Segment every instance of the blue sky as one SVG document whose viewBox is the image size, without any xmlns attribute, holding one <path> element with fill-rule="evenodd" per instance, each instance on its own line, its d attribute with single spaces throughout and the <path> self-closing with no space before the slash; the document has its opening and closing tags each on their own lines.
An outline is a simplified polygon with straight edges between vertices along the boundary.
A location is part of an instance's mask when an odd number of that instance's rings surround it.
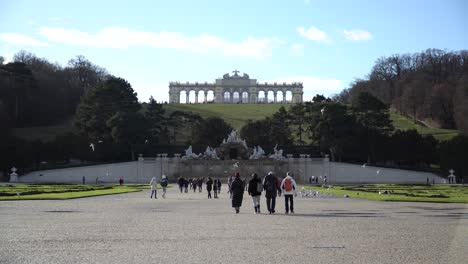
<svg viewBox="0 0 468 264">
<path fill-rule="evenodd" d="M 309 0 L 269 1 L 217 1 L 213 0 L 183 1 L 179 0 L 163 1 L 87 1 L 40 1 L 0 0 L 0 55 L 10 59 L 14 53 L 22 49 L 63 65 L 77 55 L 83 55 L 92 62 L 107 69 L 110 73 L 127 79 L 136 91 L 140 101 L 147 101 L 150 95 L 161 101 L 168 101 L 168 81 L 187 81 L 212 82 L 226 73 L 237 69 L 261 81 L 300 81 L 304 83 L 304 99 L 310 99 L 317 93 L 331 95 L 339 92 L 357 78 L 363 78 L 369 73 L 374 62 L 380 57 L 395 54 L 419 52 L 429 48 L 453 50 L 468 49 L 468 1 L 452 0 L 334 1 Z"/>
</svg>

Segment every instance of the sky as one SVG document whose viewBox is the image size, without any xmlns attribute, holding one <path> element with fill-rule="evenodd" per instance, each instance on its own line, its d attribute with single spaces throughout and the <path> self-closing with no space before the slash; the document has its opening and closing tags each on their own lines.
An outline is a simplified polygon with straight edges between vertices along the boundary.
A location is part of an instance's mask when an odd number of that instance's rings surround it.
<svg viewBox="0 0 468 264">
<path fill-rule="evenodd" d="M 0 54 L 9 62 L 17 51 L 24 50 L 65 66 L 70 59 L 82 55 L 95 64 L 107 69 L 111 74 L 127 79 L 137 93 L 140 101 L 147 101 L 151 95 L 158 101 L 168 101 L 169 81 L 212 82 L 226 73 L 238 70 L 261 82 L 304 82 L 304 99 L 309 100 L 316 94 L 331 96 L 340 92 L 358 78 L 365 78 L 378 58 L 395 54 L 414 53 L 433 48 L 455 51 L 468 49 L 468 1 L 460 0 L 361 0 L 357 1 L 339 0 L 245 0 L 230 1 L 210 0 L 95 1 L 83 0 L 78 1 L 48 0 L 35 1 L 9 0 L 0 0 Z"/>
</svg>

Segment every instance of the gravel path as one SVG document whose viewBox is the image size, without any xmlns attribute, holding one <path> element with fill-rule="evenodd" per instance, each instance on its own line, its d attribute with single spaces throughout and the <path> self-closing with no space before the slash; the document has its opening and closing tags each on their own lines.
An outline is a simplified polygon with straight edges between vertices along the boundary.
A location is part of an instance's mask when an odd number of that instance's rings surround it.
<svg viewBox="0 0 468 264">
<path fill-rule="evenodd" d="M 149 199 L 149 191 L 62 201 L 0 201 L 0 263 L 205 263 L 400 263 L 465 263 L 468 258 L 468 204 L 458 204 L 376 202 L 343 198 L 295 198 L 295 215 L 284 215 L 284 197 L 278 199 L 276 216 L 265 214 L 265 197 L 261 199 L 262 215 L 254 215 L 250 197 L 246 193 L 240 215 L 235 215 L 225 190 L 219 199 L 206 200 L 206 192 L 181 194 L 174 188 L 169 190 L 167 199 Z"/>
</svg>

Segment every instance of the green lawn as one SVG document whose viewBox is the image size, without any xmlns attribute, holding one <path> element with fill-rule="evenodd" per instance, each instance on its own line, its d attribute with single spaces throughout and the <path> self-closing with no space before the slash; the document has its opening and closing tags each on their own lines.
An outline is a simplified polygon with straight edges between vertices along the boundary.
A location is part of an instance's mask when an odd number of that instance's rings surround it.
<svg viewBox="0 0 468 264">
<path fill-rule="evenodd" d="M 272 116 L 281 106 L 285 106 L 287 110 L 289 105 L 275 104 L 168 104 L 163 106 L 169 113 L 177 110 L 196 113 L 204 117 L 221 117 L 235 128 L 239 130 L 249 119 L 254 120 L 262 119 L 268 116 Z"/>
<path fill-rule="evenodd" d="M 416 202 L 427 202 L 450 203 L 468 203 L 468 186 L 464 185 L 436 185 L 432 186 L 422 185 L 352 185 L 348 186 L 332 186 L 332 188 L 316 186 L 302 186 L 299 188 L 312 189 L 322 193 L 333 194 L 339 197 L 346 195 L 353 198 L 358 198 L 379 201 L 393 201 Z M 385 194 L 378 194 L 379 191 L 390 191 L 391 195 Z"/>
<path fill-rule="evenodd" d="M 150 188 L 146 185 L 122 185 L 124 186 L 116 185 L 39 185 L 18 184 L 14 185 L 4 185 L 0 186 L 0 200 L 54 200 L 69 199 L 105 195 L 124 193 L 141 191 L 141 190 Z"/>
<path fill-rule="evenodd" d="M 422 135 L 433 135 L 437 139 L 441 141 L 444 140 L 449 140 L 454 137 L 460 133 L 458 130 L 442 129 L 425 127 L 421 125 L 417 124 L 412 120 L 410 119 L 395 113 L 391 113 L 390 116 L 396 129 L 404 130 L 415 129 Z"/>
</svg>

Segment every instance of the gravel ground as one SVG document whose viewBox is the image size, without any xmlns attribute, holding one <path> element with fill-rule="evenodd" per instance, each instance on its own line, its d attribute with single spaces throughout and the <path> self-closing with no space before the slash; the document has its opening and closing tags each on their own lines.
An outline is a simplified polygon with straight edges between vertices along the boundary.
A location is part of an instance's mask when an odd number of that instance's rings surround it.
<svg viewBox="0 0 468 264">
<path fill-rule="evenodd" d="M 265 214 L 265 197 L 261 199 L 262 214 L 254 215 L 250 197 L 245 193 L 241 213 L 236 215 L 224 190 L 219 199 L 206 200 L 206 192 L 181 194 L 174 188 L 169 190 L 166 199 L 149 199 L 149 191 L 62 201 L 0 201 L 0 263 L 207 263 L 467 263 L 468 255 L 468 204 L 454 204 L 379 202 L 342 198 L 295 198 L 295 215 L 284 215 L 284 197 L 279 197 L 276 215 Z"/>
</svg>

